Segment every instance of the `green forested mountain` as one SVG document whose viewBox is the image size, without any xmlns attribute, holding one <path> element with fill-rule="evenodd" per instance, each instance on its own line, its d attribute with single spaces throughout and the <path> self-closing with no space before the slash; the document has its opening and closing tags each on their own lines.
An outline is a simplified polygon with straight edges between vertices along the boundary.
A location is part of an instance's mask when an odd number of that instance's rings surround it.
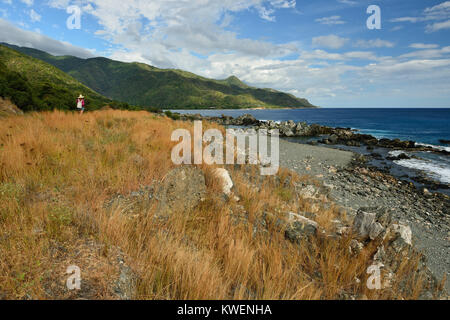
<svg viewBox="0 0 450 320">
<path fill-rule="evenodd" d="M 111 100 L 92 90 L 59 69 L 45 62 L 14 50 L 0 44 L 0 97 L 11 98 L 11 101 L 24 111 L 61 109 L 66 110 L 74 109 L 77 97 L 81 92 L 86 98 L 86 106 L 90 109 L 97 109 L 111 102 Z"/>
<path fill-rule="evenodd" d="M 190 108 L 255 108 L 259 107 L 274 108 L 284 107 L 289 108 L 307 108 L 314 107 L 305 99 L 301 99 L 289 94 L 270 89 L 261 89 L 248 86 L 233 76 L 223 80 L 208 79 L 185 71 L 173 69 L 161 69 L 141 63 L 125 63 L 105 58 L 99 58 L 83 59 L 71 56 L 54 56 L 42 51 L 34 49 L 14 46 L 5 44 L 9 47 L 53 65 L 95 91 L 109 98 L 137 105 L 171 109 Z"/>
</svg>

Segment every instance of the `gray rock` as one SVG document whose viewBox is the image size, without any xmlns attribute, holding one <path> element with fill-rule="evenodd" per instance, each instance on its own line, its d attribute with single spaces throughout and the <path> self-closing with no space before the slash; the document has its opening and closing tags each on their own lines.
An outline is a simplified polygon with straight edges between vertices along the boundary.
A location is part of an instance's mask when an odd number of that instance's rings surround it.
<svg viewBox="0 0 450 320">
<path fill-rule="evenodd" d="M 384 230 L 384 228 L 379 222 L 375 222 L 371 224 L 369 228 L 369 237 L 371 240 L 375 240 L 376 239 L 381 235 Z"/>
<path fill-rule="evenodd" d="M 398 253 L 404 251 L 412 246 L 412 232 L 410 227 L 402 224 L 394 224 L 389 227 L 388 232 L 386 236 L 391 240 L 391 247 Z"/>
<path fill-rule="evenodd" d="M 353 230 L 357 236 L 363 239 L 367 239 L 369 237 L 370 229 L 371 231 L 371 226 L 374 222 L 377 214 L 373 213 L 365 212 L 361 210 L 358 210 L 357 214 L 354 220 L 353 229 Z"/>
<path fill-rule="evenodd" d="M 316 222 L 309 219 L 300 215 L 293 213 L 289 213 L 289 220 L 291 223 L 285 231 L 285 238 L 292 242 L 299 242 L 304 239 L 307 239 L 308 237 L 316 235 L 319 226 Z"/>
<path fill-rule="evenodd" d="M 350 241 L 349 249 L 350 253 L 355 254 L 357 254 L 361 252 L 361 251 L 364 247 L 364 245 L 360 242 L 354 239 Z"/>
<path fill-rule="evenodd" d="M 330 142 L 330 143 L 335 144 L 337 143 L 339 138 L 338 137 L 336 134 L 331 135 L 328 139 Z"/>
</svg>

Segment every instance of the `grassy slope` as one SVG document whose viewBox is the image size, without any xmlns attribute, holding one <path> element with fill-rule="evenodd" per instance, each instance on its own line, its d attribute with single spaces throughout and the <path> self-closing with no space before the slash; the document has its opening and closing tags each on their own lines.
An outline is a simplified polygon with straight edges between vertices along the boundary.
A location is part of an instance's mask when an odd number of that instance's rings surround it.
<svg viewBox="0 0 450 320">
<path fill-rule="evenodd" d="M 113 248 L 119 247 L 139 279 L 135 299 L 339 299 L 342 290 L 371 298 L 416 298 L 421 289 L 421 284 L 414 275 L 416 262 L 400 258 L 403 274 L 396 274 L 396 280 L 407 283 L 404 293 L 396 285 L 386 290 L 368 290 L 366 286 L 367 270 L 377 246 L 367 246 L 359 256 L 351 256 L 348 248 L 351 236 L 337 241 L 327 237 L 315 237 L 298 245 L 285 240 L 284 231 L 279 228 L 279 219 L 286 219 L 285 212 L 313 212 L 316 221 L 330 232 L 333 220 L 339 209 L 325 199 L 319 202 L 299 196 L 292 185 L 293 181 L 309 181 L 283 170 L 275 177 L 265 177 L 257 189 L 252 183 L 261 179 L 258 168 L 253 168 L 250 182 L 244 173 L 248 167 L 230 168 L 237 194 L 242 198 L 237 204 L 233 199 L 224 202 L 216 182 L 211 176 L 211 167 L 203 166 L 208 191 L 203 202 L 190 212 L 175 212 L 167 219 L 154 219 L 155 206 L 143 206 L 129 194 L 162 179 L 173 166 L 170 160 L 171 149 L 176 143 L 170 141 L 171 132 L 178 128 L 192 129 L 192 124 L 174 121 L 145 112 L 113 111 L 99 111 L 81 115 L 59 112 L 30 113 L 25 116 L 13 116 L 0 119 L 0 298 L 68 298 L 65 283 L 67 266 L 75 264 L 82 270 L 82 288 L 91 290 L 93 298 L 111 297 L 107 284 L 114 276 L 101 260 L 112 257 Z M 99 242 L 104 248 L 83 259 L 79 243 Z M 110 207 L 104 204 L 120 195 L 131 198 L 130 204 Z M 268 232 L 253 232 L 261 229 L 261 221 L 265 221 Z M 83 298 L 86 290 L 82 290 L 73 298 Z M 205 130 L 214 125 L 204 122 Z M 47 292 L 61 292 L 50 296 Z"/>
<path fill-rule="evenodd" d="M 0 44 L 0 61 L 1 67 L 0 76 L 0 80 L 8 89 L 4 95 L 12 95 L 15 93 L 7 92 L 12 90 L 19 91 L 26 91 L 32 95 L 33 105 L 29 106 L 25 105 L 20 107 L 27 110 L 46 110 L 55 108 L 62 109 L 73 109 L 77 97 L 81 93 L 86 97 L 87 107 L 93 109 L 99 108 L 106 104 L 109 100 L 81 83 L 69 75 L 57 68 L 43 61 L 11 49 Z M 21 83 L 20 87 L 15 88 L 12 82 L 16 80 L 15 74 L 19 76 Z"/>
<path fill-rule="evenodd" d="M 59 68 L 94 90 L 108 97 L 136 105 L 149 106 L 165 108 L 246 108 L 265 107 L 269 108 L 282 107 L 296 108 L 313 107 L 306 99 L 301 99 L 289 94 L 270 89 L 259 89 L 248 86 L 233 76 L 223 80 L 214 80 L 205 78 L 186 71 L 170 69 L 160 69 L 141 63 L 124 63 L 104 58 L 82 59 L 70 56 L 62 56 L 56 57 L 35 49 L 10 46 L 15 49 L 47 62 Z"/>
</svg>

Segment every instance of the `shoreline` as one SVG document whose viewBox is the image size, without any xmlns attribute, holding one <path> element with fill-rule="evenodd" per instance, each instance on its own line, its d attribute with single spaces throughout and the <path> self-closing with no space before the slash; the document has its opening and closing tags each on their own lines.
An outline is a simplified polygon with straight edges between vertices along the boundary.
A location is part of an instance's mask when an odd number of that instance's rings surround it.
<svg viewBox="0 0 450 320">
<path fill-rule="evenodd" d="M 174 119 L 188 121 L 202 120 L 214 122 L 224 126 L 232 126 L 248 128 L 259 130 L 263 129 L 269 131 L 273 129 L 278 129 L 281 137 L 297 143 L 305 143 L 317 146 L 318 145 L 332 149 L 340 149 L 355 152 L 363 155 L 368 163 L 384 173 L 389 173 L 398 178 L 415 184 L 417 188 L 425 192 L 429 190 L 446 194 L 450 196 L 450 184 L 444 182 L 423 170 L 415 168 L 409 168 L 400 165 L 401 161 L 413 161 L 417 159 L 416 154 L 435 154 L 439 156 L 446 156 L 450 155 L 448 148 L 421 144 L 414 141 L 403 141 L 399 139 L 379 139 L 369 134 L 362 134 L 358 131 L 350 128 L 330 127 L 317 124 L 309 124 L 305 122 L 283 121 L 261 121 L 248 114 L 234 118 L 230 116 L 203 116 L 199 114 L 183 114 L 175 113 Z M 390 152 L 399 153 L 394 155 Z"/>
<path fill-rule="evenodd" d="M 393 175 L 387 170 L 371 165 L 366 156 L 351 150 L 342 150 L 340 142 L 345 141 L 344 147 L 355 148 L 366 148 L 370 152 L 376 151 L 378 146 L 392 151 L 408 149 L 413 150 L 421 150 L 448 155 L 450 153 L 418 145 L 412 141 L 378 139 L 370 135 L 359 134 L 348 128 L 333 128 L 315 124 L 307 125 L 287 121 L 280 124 L 285 133 L 294 130 L 299 133 L 296 137 L 323 138 L 325 134 L 329 137 L 334 136 L 331 141 L 327 138 L 306 143 L 289 141 L 288 138 L 295 139 L 296 134 L 283 134 L 284 138 L 280 139 L 280 167 L 294 171 L 301 175 L 308 175 L 320 181 L 328 195 L 354 218 L 359 210 L 368 209 L 375 211 L 389 211 L 394 219 L 411 227 L 415 244 L 427 259 L 427 265 L 433 275 L 440 279 L 446 276 L 445 289 L 450 292 L 450 252 L 447 247 L 450 240 L 450 197 L 444 193 L 438 192 L 433 193 L 424 188 L 417 188 L 417 184 Z M 262 122 L 249 115 L 234 118 L 225 116 L 219 117 L 204 117 L 200 115 L 182 114 L 179 119 L 188 121 L 197 120 L 212 121 L 225 126 L 234 126 L 258 129 L 268 129 L 276 127 L 274 121 Z M 432 188 L 438 189 L 439 183 L 425 180 L 421 182 Z"/>
<path fill-rule="evenodd" d="M 364 162 L 360 162 L 360 156 L 356 153 L 325 147 L 295 143 L 280 139 L 280 166 L 294 171 L 301 175 L 308 174 L 320 181 L 331 198 L 339 205 L 343 207 L 353 219 L 359 209 L 369 207 L 378 210 L 389 210 L 394 218 L 410 226 L 413 233 L 413 237 L 416 247 L 427 257 L 427 265 L 435 276 L 440 280 L 446 274 L 447 280 L 445 284 L 446 290 L 450 292 L 450 252 L 447 247 L 450 240 L 450 200 L 448 196 L 438 193 L 422 193 L 409 183 L 401 181 L 387 174 L 366 166 Z"/>
</svg>

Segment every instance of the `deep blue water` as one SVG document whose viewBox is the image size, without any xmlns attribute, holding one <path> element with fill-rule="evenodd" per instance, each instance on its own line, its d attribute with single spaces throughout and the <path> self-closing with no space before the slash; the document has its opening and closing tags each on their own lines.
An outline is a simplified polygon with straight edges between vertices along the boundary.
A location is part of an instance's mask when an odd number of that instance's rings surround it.
<svg viewBox="0 0 450 320">
<path fill-rule="evenodd" d="M 302 121 L 335 127 L 349 127 L 354 129 L 358 129 L 363 133 L 370 134 L 379 138 L 388 138 L 393 139 L 398 138 L 402 140 L 412 140 L 418 142 L 427 144 L 440 145 L 439 140 L 441 139 L 450 140 L 450 109 L 432 109 L 428 108 L 418 109 L 372 109 L 329 108 L 325 109 L 307 109 L 285 110 L 199 110 L 179 111 L 183 113 L 199 113 L 203 115 L 216 116 L 223 114 L 235 117 L 247 113 L 251 114 L 259 120 L 272 120 L 281 121 L 292 120 L 296 122 Z"/>
</svg>

